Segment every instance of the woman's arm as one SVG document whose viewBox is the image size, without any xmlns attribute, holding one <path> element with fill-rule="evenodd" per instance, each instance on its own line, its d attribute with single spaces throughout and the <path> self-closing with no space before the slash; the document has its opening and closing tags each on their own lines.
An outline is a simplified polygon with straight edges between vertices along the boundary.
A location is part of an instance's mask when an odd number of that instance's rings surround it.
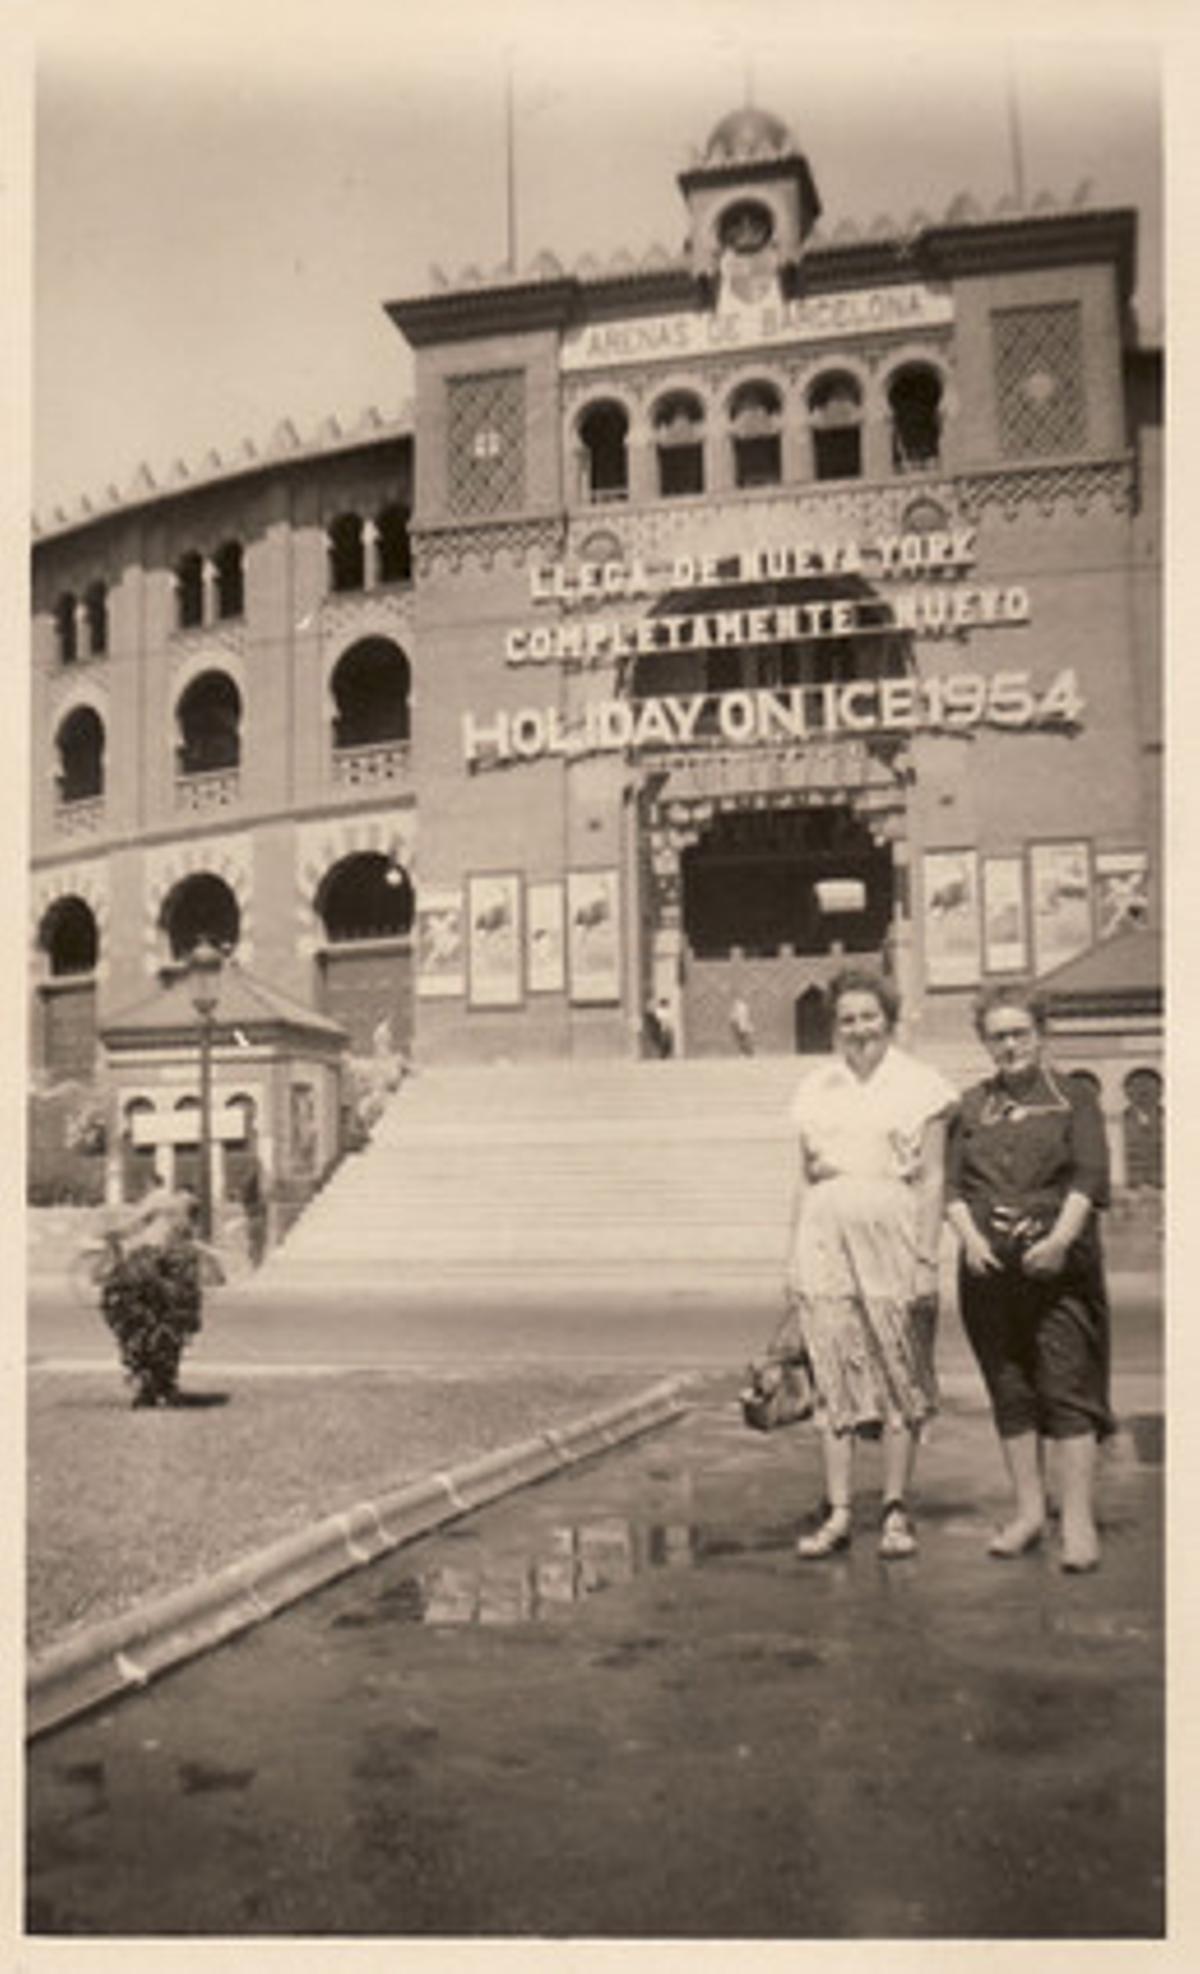
<svg viewBox="0 0 1200 1974">
<path fill-rule="evenodd" d="M 1071 1182 L 1052 1226 L 1041 1239 L 1031 1244 L 1021 1260 L 1025 1272 L 1035 1277 L 1050 1277 L 1061 1273 L 1071 1246 L 1085 1228 L 1094 1209 L 1108 1204 L 1109 1186 L 1107 1133 L 1099 1104 L 1089 1089 L 1069 1088 L 1071 1111 Z"/>
<path fill-rule="evenodd" d="M 927 1120 L 922 1131 L 919 1167 L 915 1184 L 916 1204 L 916 1243 L 917 1247 L 916 1292 L 919 1298 L 936 1296 L 938 1284 L 938 1258 L 945 1185 L 946 1122 L 942 1115 Z"/>
<path fill-rule="evenodd" d="M 802 1139 L 797 1147 L 797 1157 L 788 1232 L 787 1251 L 785 1261 L 785 1270 L 789 1284 L 791 1284 L 792 1262 L 803 1206 L 809 1183 L 807 1169 L 806 1149 Z"/>
<path fill-rule="evenodd" d="M 1065 1197 L 1053 1225 L 1043 1237 L 1031 1244 L 1022 1257 L 1023 1272 L 1036 1277 L 1049 1277 L 1061 1273 L 1070 1247 L 1085 1227 L 1093 1209 L 1092 1199 L 1083 1191 L 1073 1188 Z"/>
</svg>

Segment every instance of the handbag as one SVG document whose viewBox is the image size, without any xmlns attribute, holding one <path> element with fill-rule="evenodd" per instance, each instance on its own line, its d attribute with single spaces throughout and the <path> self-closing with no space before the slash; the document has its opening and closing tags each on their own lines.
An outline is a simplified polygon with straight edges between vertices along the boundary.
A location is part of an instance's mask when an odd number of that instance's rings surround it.
<svg viewBox="0 0 1200 1974">
<path fill-rule="evenodd" d="M 810 1360 L 801 1336 L 796 1302 L 790 1297 L 783 1317 L 762 1358 L 754 1360 L 747 1367 L 747 1381 L 739 1395 L 744 1424 L 755 1431 L 766 1432 L 810 1418 L 814 1410 L 816 1396 Z"/>
</svg>

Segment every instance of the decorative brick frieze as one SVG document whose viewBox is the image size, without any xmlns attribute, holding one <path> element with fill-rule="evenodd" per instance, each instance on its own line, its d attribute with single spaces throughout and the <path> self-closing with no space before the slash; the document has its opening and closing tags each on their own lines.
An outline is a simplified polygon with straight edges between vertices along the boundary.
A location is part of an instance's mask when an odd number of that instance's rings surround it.
<svg viewBox="0 0 1200 1974">
<path fill-rule="evenodd" d="M 491 572 L 502 557 L 514 568 L 522 568 L 531 560 L 551 558 L 563 552 L 565 519 L 555 516 L 482 523 L 467 526 L 421 530 L 414 535 L 414 565 L 419 580 L 446 574 L 461 574 L 468 566 Z"/>
<path fill-rule="evenodd" d="M 1101 505 L 1117 513 L 1131 512 L 1134 503 L 1135 469 L 1132 458 L 1095 461 L 1081 461 L 1058 465 L 1018 465 L 963 477 L 957 483 L 959 510 L 968 520 L 978 519 L 988 508 L 999 508 L 1007 519 L 1014 519 L 1023 509 L 1032 508 L 1047 519 L 1066 506 L 1082 517 Z"/>
<path fill-rule="evenodd" d="M 208 660 L 215 666 L 222 666 L 230 655 L 243 656 L 246 648 L 247 634 L 244 618 L 225 620 L 190 628 L 173 630 L 169 635 L 169 644 L 174 662 L 178 665 L 192 665 L 195 660 Z"/>
<path fill-rule="evenodd" d="M 373 636 L 402 639 L 411 635 L 412 617 L 412 585 L 385 585 L 360 592 L 343 592 L 325 599 L 320 606 L 320 627 L 323 640 L 331 644 Z"/>
</svg>

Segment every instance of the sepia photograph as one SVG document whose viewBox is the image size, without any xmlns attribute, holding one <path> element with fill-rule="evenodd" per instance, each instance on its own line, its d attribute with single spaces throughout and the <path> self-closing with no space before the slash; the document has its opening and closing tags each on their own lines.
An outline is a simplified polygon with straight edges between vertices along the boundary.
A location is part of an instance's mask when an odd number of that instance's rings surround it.
<svg viewBox="0 0 1200 1974">
<path fill-rule="evenodd" d="M 159 1954 L 290 1942 L 317 1966 L 455 1944 L 574 1966 L 575 1949 L 694 1957 L 815 1946 L 873 1955 L 1164 1952 L 1180 1939 L 1169 1851 L 1166 1470 L 1165 115 L 1170 9 L 549 0 L 253 0 L 172 11 L 143 0 L 31 0 L 12 43 L 28 123 L 29 485 L 17 498 L 12 656 L 24 669 L 14 1086 L 26 1113 L 17 1206 L 23 1349 L 19 1960 L 122 1941 Z"/>
</svg>

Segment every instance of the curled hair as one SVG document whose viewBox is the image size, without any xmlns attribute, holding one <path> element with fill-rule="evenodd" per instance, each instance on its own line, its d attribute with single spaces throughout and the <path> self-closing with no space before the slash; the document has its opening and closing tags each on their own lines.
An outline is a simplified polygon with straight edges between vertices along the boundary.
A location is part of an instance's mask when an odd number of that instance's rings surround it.
<svg viewBox="0 0 1200 1974">
<path fill-rule="evenodd" d="M 827 1003 L 831 1017 L 835 1019 L 840 1000 L 849 993 L 865 993 L 875 998 L 882 1012 L 889 1032 L 896 1028 L 900 1011 L 900 998 L 891 981 L 885 976 L 869 967 L 849 965 L 839 970 L 830 980 L 826 991 Z"/>
<path fill-rule="evenodd" d="M 1046 1000 L 1032 982 L 1019 980 L 1008 982 L 992 982 L 980 989 L 973 1002 L 973 1019 L 976 1032 L 981 1040 L 985 1039 L 985 1023 L 989 1015 L 1000 1007 L 1010 1007 L 1023 1010 L 1029 1014 L 1039 1035 L 1045 1032 L 1048 1012 Z"/>
</svg>

